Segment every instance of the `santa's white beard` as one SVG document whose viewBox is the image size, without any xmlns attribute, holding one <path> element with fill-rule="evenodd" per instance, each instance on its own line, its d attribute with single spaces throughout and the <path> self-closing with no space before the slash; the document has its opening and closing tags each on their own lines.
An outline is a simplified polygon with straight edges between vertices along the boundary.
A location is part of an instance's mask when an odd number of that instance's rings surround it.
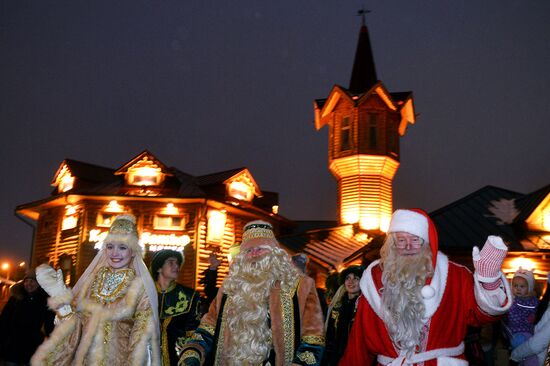
<svg viewBox="0 0 550 366">
<path fill-rule="evenodd" d="M 227 324 L 229 331 L 231 349 L 224 350 L 224 359 L 228 365 L 256 365 L 267 359 L 272 346 L 271 331 L 268 321 L 269 313 L 269 298 L 270 292 L 276 282 L 286 283 L 292 276 L 296 277 L 297 273 L 290 261 L 286 252 L 279 248 L 272 248 L 260 259 L 248 259 L 243 255 L 238 255 L 232 264 L 230 272 L 223 286 L 224 292 L 232 299 L 226 304 L 227 312 Z"/>
<path fill-rule="evenodd" d="M 421 346 L 425 336 L 424 328 L 425 324 L 422 320 L 425 312 L 425 308 L 421 292 L 427 278 L 433 275 L 431 260 L 431 253 L 429 245 L 424 245 L 419 254 L 408 256 L 399 255 L 393 247 L 386 251 L 386 256 L 382 260 L 383 269 L 382 278 L 384 289 L 382 295 L 382 305 L 384 321 L 390 336 L 397 348 L 411 354 Z"/>
</svg>

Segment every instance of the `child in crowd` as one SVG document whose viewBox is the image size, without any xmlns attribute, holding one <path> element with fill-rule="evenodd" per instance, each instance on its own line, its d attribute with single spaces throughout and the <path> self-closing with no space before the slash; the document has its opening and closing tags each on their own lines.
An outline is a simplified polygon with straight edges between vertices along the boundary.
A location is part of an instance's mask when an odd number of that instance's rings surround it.
<svg viewBox="0 0 550 366">
<path fill-rule="evenodd" d="M 534 324 L 538 301 L 534 288 L 535 283 L 533 273 L 521 268 L 514 273 L 512 281 L 512 292 L 514 297 L 513 302 L 504 324 L 506 335 L 510 342 L 512 350 L 519 346 L 528 339 L 533 336 L 534 330 Z M 536 357 L 529 357 L 518 364 L 521 366 L 537 366 L 538 362 Z"/>
</svg>

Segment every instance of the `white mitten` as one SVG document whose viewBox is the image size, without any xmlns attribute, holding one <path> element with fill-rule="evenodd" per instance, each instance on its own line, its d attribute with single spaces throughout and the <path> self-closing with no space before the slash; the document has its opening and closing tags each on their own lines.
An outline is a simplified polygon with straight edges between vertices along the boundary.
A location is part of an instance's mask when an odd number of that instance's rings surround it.
<svg viewBox="0 0 550 366">
<path fill-rule="evenodd" d="M 485 244 L 480 252 L 477 246 L 473 248 L 473 263 L 477 274 L 480 281 L 490 283 L 499 279 L 502 265 L 507 253 L 508 249 L 500 237 L 496 236 L 489 236 Z"/>
<path fill-rule="evenodd" d="M 37 281 L 44 290 L 53 298 L 64 296 L 69 292 L 64 282 L 62 270 L 60 269 L 56 271 L 53 268 L 46 264 L 42 264 L 35 269 Z M 66 304 L 57 309 L 56 309 L 60 316 L 64 317 L 73 312 L 70 305 Z"/>
</svg>

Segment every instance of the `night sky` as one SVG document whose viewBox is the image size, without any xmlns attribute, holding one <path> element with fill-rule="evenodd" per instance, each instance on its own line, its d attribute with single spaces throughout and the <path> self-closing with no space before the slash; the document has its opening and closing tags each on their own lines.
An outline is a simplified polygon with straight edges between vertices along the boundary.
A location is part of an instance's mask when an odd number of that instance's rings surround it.
<svg viewBox="0 0 550 366">
<path fill-rule="evenodd" d="M 316 133 L 313 122 L 313 99 L 326 97 L 335 83 L 348 88 L 361 19 L 355 14 L 363 5 L 372 11 L 367 19 L 379 80 L 392 92 L 413 90 L 418 119 L 401 140 L 401 164 L 394 181 L 394 207 L 423 207 L 431 212 L 489 184 L 527 194 L 550 183 L 550 150 L 548 120 L 550 113 L 550 0 L 424 1 L 343 1 L 300 0 L 258 1 L 124 0 L 54 1 L 0 0 L 0 167 L 4 176 L 0 184 L 0 260 L 10 255 L 26 261 L 30 255 L 31 229 L 14 215 L 15 206 L 48 197 L 54 173 L 65 157 L 116 169 L 147 148 L 164 163 L 196 176 L 246 166 L 263 190 L 280 192 L 280 213 L 291 219 L 336 219 L 336 183 L 327 169 L 327 128 Z"/>
</svg>

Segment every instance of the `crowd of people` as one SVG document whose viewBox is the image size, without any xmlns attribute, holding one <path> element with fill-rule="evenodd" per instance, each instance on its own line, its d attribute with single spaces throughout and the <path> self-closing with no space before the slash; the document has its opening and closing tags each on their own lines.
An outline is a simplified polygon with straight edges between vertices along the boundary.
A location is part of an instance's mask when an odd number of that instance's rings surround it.
<svg viewBox="0 0 550 366">
<path fill-rule="evenodd" d="M 439 251 L 436 228 L 427 214 L 419 209 L 394 211 L 379 259 L 369 264 L 349 266 L 340 273 L 334 289 L 320 290 L 307 274 L 307 255 L 300 253 L 292 257 L 279 245 L 270 223 L 258 220 L 244 225 L 241 245 L 231 260 L 229 271 L 220 288 L 216 287 L 219 259 L 213 253 L 204 274 L 205 296 L 176 282 L 185 259 L 183 253 L 167 249 L 156 252 L 148 266 L 144 263 L 135 220 L 132 215 L 121 215 L 114 220 L 100 250 L 72 289 L 66 287 L 62 272 L 43 263 L 10 289 L 12 295 L 0 315 L 0 359 L 7 365 L 159 365 L 168 366 L 233 365 L 237 366 L 330 365 L 421 365 L 425 366 L 483 364 L 483 352 L 474 352 L 481 361 L 471 360 L 472 334 L 491 324 L 502 324 L 503 333 L 511 351 L 511 361 L 524 366 L 548 365 L 550 333 L 549 289 L 539 301 L 532 272 L 522 269 L 515 273 L 510 285 L 500 269 L 508 250 L 501 238 L 490 235 L 481 249 L 474 247 L 472 255 L 474 272 L 451 261 Z M 489 357 L 485 364 L 495 364 Z"/>
</svg>

